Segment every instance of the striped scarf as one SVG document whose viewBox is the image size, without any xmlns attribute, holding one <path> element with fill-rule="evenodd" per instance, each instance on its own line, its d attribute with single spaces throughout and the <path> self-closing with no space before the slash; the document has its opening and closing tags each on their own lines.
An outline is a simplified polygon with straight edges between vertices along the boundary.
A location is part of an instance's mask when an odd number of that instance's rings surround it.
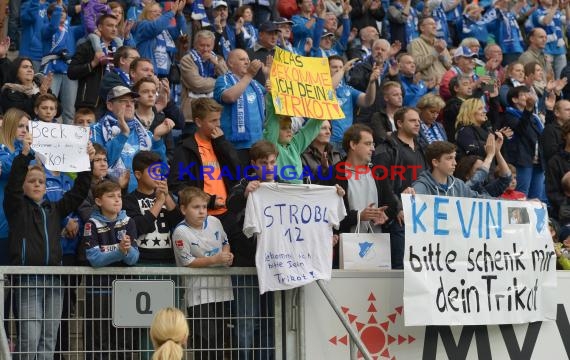
<svg viewBox="0 0 570 360">
<path fill-rule="evenodd" d="M 204 62 L 198 52 L 194 49 L 192 49 L 189 53 L 192 58 L 194 62 L 197 66 L 201 77 L 206 77 L 213 78 L 215 74 L 215 67 L 210 61 Z M 213 57 L 217 55 L 213 52 L 212 51 Z"/>
<path fill-rule="evenodd" d="M 423 134 L 427 140 L 428 144 L 430 144 L 436 141 L 446 141 L 446 137 L 442 134 L 436 123 L 435 123 L 430 126 L 429 126 L 425 123 L 422 120 L 421 125 L 421 130 Z"/>
<path fill-rule="evenodd" d="M 251 140 L 251 137 L 249 129 L 250 124 L 249 111 L 249 105 L 247 99 L 247 89 L 237 100 L 235 104 L 232 107 L 231 113 L 232 125 L 232 134 L 229 141 L 236 142 L 247 141 Z M 258 110 L 262 119 L 265 113 L 264 91 L 260 84 L 253 79 L 250 84 L 254 91 L 256 96 L 256 101 L 258 106 Z M 236 85 L 239 81 L 236 75 L 230 72 L 225 75 L 226 80 L 230 85 L 230 87 Z"/>
</svg>

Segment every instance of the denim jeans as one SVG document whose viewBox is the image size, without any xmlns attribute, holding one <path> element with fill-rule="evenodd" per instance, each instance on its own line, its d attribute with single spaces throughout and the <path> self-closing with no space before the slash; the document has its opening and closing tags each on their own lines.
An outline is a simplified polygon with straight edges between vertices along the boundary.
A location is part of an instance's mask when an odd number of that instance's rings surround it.
<svg viewBox="0 0 570 360">
<path fill-rule="evenodd" d="M 14 300 L 15 314 L 19 326 L 18 331 L 17 353 L 12 357 L 16 360 L 44 360 L 53 359 L 55 346 L 62 313 L 63 295 L 61 278 L 57 276 L 41 275 L 22 275 L 17 281 Z"/>
<path fill-rule="evenodd" d="M 531 167 L 516 167 L 517 173 L 517 185 L 516 190 L 522 192 L 526 194 L 528 199 L 539 199 L 544 202 L 548 202 L 545 195 L 545 184 L 544 186 L 545 177 L 543 169 L 538 165 Z"/>
<path fill-rule="evenodd" d="M 234 289 L 234 300 L 232 303 L 232 316 L 236 318 L 233 337 L 234 341 L 233 347 L 238 349 L 231 359 L 246 360 L 266 360 L 274 358 L 274 323 L 273 318 L 274 314 L 273 293 L 269 292 L 260 296 L 257 276 L 253 275 L 245 276 L 232 276 L 232 282 Z"/>
<path fill-rule="evenodd" d="M 554 73 L 556 79 L 560 79 L 561 74 L 563 69 L 567 66 L 567 61 L 566 54 L 561 54 L 559 55 L 554 55 L 553 57 L 553 61 L 552 65 Z"/>
<path fill-rule="evenodd" d="M 54 95 L 60 99 L 62 110 L 62 118 L 64 124 L 73 124 L 73 121 L 75 113 L 75 102 L 78 88 L 78 84 L 77 80 L 72 80 L 68 78 L 67 74 L 54 74 L 51 86 L 51 90 Z"/>
</svg>

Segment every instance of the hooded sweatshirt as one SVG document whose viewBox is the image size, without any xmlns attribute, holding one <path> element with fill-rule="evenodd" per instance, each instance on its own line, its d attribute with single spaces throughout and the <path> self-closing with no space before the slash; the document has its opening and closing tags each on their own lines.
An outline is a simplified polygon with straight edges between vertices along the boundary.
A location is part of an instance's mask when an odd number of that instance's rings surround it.
<svg viewBox="0 0 570 360">
<path fill-rule="evenodd" d="M 424 171 L 419 176 L 412 186 L 417 194 L 463 197 L 480 198 L 493 198 L 487 195 L 481 194 L 471 189 L 461 180 L 452 176 L 447 176 L 447 184 L 438 184 L 436 180 L 433 177 L 430 171 Z"/>
</svg>

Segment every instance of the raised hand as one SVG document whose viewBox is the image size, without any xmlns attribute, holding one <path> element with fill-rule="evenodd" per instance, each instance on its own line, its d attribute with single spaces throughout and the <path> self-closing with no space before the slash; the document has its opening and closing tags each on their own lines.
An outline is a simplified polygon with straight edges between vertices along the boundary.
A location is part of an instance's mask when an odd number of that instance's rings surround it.
<svg viewBox="0 0 570 360">
<path fill-rule="evenodd" d="M 157 126 L 154 130 L 153 136 L 157 139 L 169 133 L 173 129 L 175 125 L 173 120 L 166 118 L 161 124 Z"/>
<path fill-rule="evenodd" d="M 43 77 L 40 87 L 40 93 L 43 94 L 47 94 L 47 93 L 51 86 L 53 79 L 53 73 L 50 72 L 50 73 Z"/>
<path fill-rule="evenodd" d="M 370 75 L 369 82 L 370 83 L 375 83 L 378 79 L 380 76 L 380 66 L 376 65 L 375 64 Z"/>
<path fill-rule="evenodd" d="M 91 162 L 94 160 L 95 154 L 96 152 L 94 147 L 91 141 L 89 141 L 88 144 L 87 148 L 87 152 L 89 157 L 89 161 Z"/>
<path fill-rule="evenodd" d="M 2 58 L 6 57 L 9 50 L 10 45 L 11 41 L 10 37 L 6 36 L 0 42 L 0 58 Z"/>
<path fill-rule="evenodd" d="M 28 132 L 24 138 L 23 142 L 23 146 L 21 152 L 22 154 L 26 156 L 29 155 L 31 149 L 32 141 L 32 136 L 31 132 Z"/>
<path fill-rule="evenodd" d="M 400 41 L 396 40 L 392 45 L 391 43 L 389 55 L 391 57 L 395 57 L 400 51 L 402 47 L 402 45 Z"/>
<path fill-rule="evenodd" d="M 247 72 L 253 77 L 255 77 L 259 70 L 262 68 L 263 64 L 261 61 L 256 59 L 256 60 L 251 61 L 247 69 Z"/>
</svg>

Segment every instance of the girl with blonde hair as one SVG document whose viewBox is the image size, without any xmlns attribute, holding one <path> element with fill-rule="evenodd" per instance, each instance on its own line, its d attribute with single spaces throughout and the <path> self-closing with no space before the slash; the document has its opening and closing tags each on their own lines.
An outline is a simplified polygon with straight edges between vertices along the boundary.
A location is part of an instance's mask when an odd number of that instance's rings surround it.
<svg viewBox="0 0 570 360">
<path fill-rule="evenodd" d="M 169 307 L 160 310 L 156 315 L 151 325 L 150 332 L 151 339 L 155 350 L 152 360 L 179 360 L 183 358 L 184 352 L 189 335 L 189 328 L 185 316 L 182 311 L 176 308 Z"/>
<path fill-rule="evenodd" d="M 487 120 L 487 112 L 484 104 L 479 98 L 472 98 L 464 101 L 461 106 L 456 121 L 456 130 L 457 158 L 459 159 L 467 155 L 475 155 L 484 158 L 486 155 L 485 146 L 489 133 L 492 128 L 491 124 L 486 124 Z"/>
<path fill-rule="evenodd" d="M 29 132 L 28 128 L 30 119 L 28 114 L 22 110 L 15 108 L 10 108 L 4 115 L 3 123 L 0 129 L 0 203 L 4 202 L 4 189 L 7 183 L 13 160 L 20 153 L 23 146 L 23 141 Z M 9 265 L 10 261 L 8 247 L 8 231 L 9 233 L 8 223 L 5 215 L 4 208 L 0 206 L 0 249 L 4 249 L 0 253 L 0 265 Z M 4 310 L 10 310 L 9 307 Z"/>
</svg>

